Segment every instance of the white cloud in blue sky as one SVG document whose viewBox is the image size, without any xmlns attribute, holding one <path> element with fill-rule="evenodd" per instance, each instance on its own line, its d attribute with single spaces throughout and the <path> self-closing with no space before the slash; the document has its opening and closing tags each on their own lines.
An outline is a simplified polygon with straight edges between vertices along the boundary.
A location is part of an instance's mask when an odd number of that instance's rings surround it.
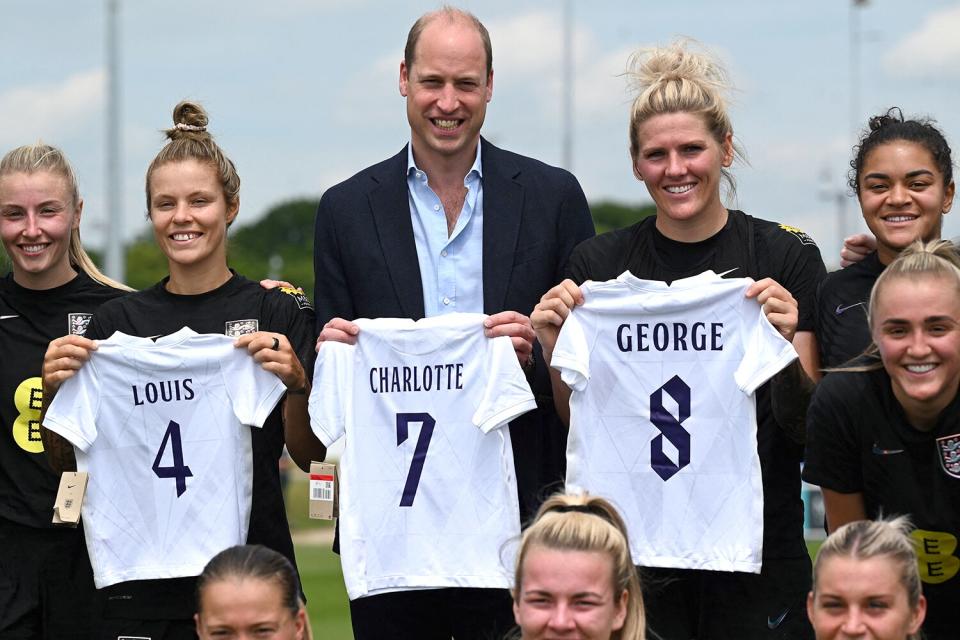
<svg viewBox="0 0 960 640">
<path fill-rule="evenodd" d="M 767 0 L 659 2 L 575 0 L 575 170 L 591 200 L 648 201 L 645 189 L 631 175 L 626 136 L 629 97 L 622 77 L 628 53 L 641 44 L 666 43 L 679 34 L 696 38 L 723 57 L 738 88 L 731 112 L 737 135 L 751 163 L 737 168 L 739 206 L 754 215 L 798 225 L 816 238 L 829 259 L 838 247 L 835 202 L 827 196 L 842 190 L 855 132 L 873 114 L 897 104 L 907 113 L 934 116 L 960 151 L 960 115 L 953 107 L 959 99 L 960 3 L 953 1 L 898 2 L 875 0 L 859 10 L 861 52 L 857 114 L 851 111 L 850 4 L 841 0 L 776 3 Z M 406 31 L 420 13 L 438 7 L 436 2 L 331 0 L 218 1 L 122 0 L 122 115 L 123 155 L 126 228 L 131 235 L 145 231 L 142 179 L 146 166 L 161 145 L 174 103 L 185 97 L 201 100 L 211 113 L 211 130 L 235 161 L 243 178 L 241 222 L 257 218 L 270 206 L 291 197 L 314 194 L 400 149 L 408 137 L 403 101 L 396 88 Z M 85 236 L 93 245 L 99 240 L 104 216 L 104 1 L 0 0 L 7 56 L 0 68 L 0 143 L 4 149 L 41 138 L 64 147 L 77 169 L 86 201 Z M 562 3 L 557 0 L 475 0 L 462 3 L 488 24 L 494 45 L 495 89 L 483 133 L 503 146 L 557 165 L 561 162 Z M 862 226 L 854 201 L 846 201 L 846 229 Z M 950 215 L 945 232 L 960 233 Z"/>
</svg>

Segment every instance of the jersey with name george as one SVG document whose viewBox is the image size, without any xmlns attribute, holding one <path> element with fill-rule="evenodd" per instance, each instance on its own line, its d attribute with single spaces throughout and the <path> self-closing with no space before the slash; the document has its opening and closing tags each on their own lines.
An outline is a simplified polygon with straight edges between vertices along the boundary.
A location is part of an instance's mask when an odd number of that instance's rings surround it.
<svg viewBox="0 0 960 640">
<path fill-rule="evenodd" d="M 103 342 L 77 374 L 62 385 L 44 419 L 44 426 L 70 441 L 76 449 L 78 470 L 90 473 L 82 515 L 96 585 L 99 589 L 123 581 L 197 576 L 212 556 L 225 548 L 246 542 L 251 504 L 252 462 L 250 429 L 244 425 L 261 426 L 286 389 L 278 377 L 264 370 L 247 351 L 233 346 L 234 339 L 225 335 L 198 334 L 187 328 L 155 341 L 118 332 Z"/>
<path fill-rule="evenodd" d="M 563 325 L 551 361 L 572 391 L 567 480 L 568 490 L 583 490 L 612 499 L 626 519 L 634 563 L 645 566 L 751 572 L 760 572 L 763 534 L 763 494 L 758 448 L 754 390 L 797 357 L 795 350 L 768 321 L 757 301 L 745 297 L 751 278 L 723 278 L 710 271 L 671 283 L 641 280 L 626 271 L 613 281 L 583 283 L 584 305 L 574 309 Z"/>
<path fill-rule="evenodd" d="M 356 346 L 327 341 L 318 353 L 310 402 L 311 427 L 326 446 L 345 435 L 345 449 L 341 459 L 340 520 L 340 548 L 344 579 L 350 599 L 408 589 L 452 587 L 508 588 L 512 582 L 503 548 L 520 534 L 519 506 L 508 422 L 537 406 L 508 337 L 488 338 L 484 335 L 483 314 L 451 314 L 414 321 L 409 319 L 357 319 L 360 330 Z"/>
</svg>

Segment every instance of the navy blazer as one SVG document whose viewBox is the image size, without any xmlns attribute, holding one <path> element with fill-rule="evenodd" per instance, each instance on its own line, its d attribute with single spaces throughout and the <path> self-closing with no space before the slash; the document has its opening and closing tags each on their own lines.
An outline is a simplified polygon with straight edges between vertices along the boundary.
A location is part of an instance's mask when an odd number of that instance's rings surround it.
<svg viewBox="0 0 960 640">
<path fill-rule="evenodd" d="M 328 189 L 321 198 L 316 218 L 314 254 L 316 315 L 319 329 L 334 316 L 347 319 L 389 317 L 422 318 L 424 314 L 422 283 L 412 225 L 407 183 L 407 146 L 397 154 Z M 483 177 L 483 283 L 484 313 L 491 314 L 510 309 L 529 316 L 543 293 L 562 280 L 567 259 L 575 246 L 595 233 L 584 192 L 572 174 L 530 158 L 502 150 L 483 139 L 481 150 Z M 555 414 L 548 373 L 536 345 L 536 367 L 530 380 L 540 408 L 511 422 L 511 430 L 523 518 L 531 516 L 548 489 L 563 477 L 566 433 Z"/>
</svg>

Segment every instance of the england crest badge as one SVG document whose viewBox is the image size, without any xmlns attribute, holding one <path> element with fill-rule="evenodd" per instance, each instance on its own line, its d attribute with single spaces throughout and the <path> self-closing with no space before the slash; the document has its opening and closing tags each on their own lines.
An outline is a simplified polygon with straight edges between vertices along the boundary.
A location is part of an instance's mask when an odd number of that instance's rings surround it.
<svg viewBox="0 0 960 640">
<path fill-rule="evenodd" d="M 960 433 L 936 439 L 938 453 L 941 464 L 945 472 L 952 477 L 960 479 Z"/>
<path fill-rule="evenodd" d="M 259 330 L 259 324 L 258 319 L 247 319 L 243 320 L 226 321 L 224 334 L 231 337 L 238 337 L 245 334 L 253 333 Z"/>
<path fill-rule="evenodd" d="M 93 314 L 89 313 L 76 313 L 67 313 L 68 325 L 68 334 L 75 335 L 83 336 L 92 318 Z"/>
</svg>

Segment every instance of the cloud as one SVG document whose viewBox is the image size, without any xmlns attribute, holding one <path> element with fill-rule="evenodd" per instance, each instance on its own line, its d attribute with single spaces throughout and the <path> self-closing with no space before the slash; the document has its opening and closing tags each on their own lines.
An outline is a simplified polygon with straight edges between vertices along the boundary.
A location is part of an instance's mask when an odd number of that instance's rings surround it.
<svg viewBox="0 0 960 640">
<path fill-rule="evenodd" d="M 960 5 L 929 14 L 918 29 L 902 38 L 884 58 L 884 66 L 889 73 L 896 76 L 933 75 L 948 74 L 954 76 L 960 74 L 960 40 L 956 37 L 960 29 Z"/>
<path fill-rule="evenodd" d="M 103 69 L 94 69 L 75 74 L 56 84 L 39 85 L 15 87 L 0 94 L 0 120 L 4 125 L 0 130 L 0 147 L 8 147 L 26 143 L 41 138 L 56 140 L 70 133 L 81 131 L 89 127 L 90 120 L 103 109 L 106 78 Z"/>
</svg>

